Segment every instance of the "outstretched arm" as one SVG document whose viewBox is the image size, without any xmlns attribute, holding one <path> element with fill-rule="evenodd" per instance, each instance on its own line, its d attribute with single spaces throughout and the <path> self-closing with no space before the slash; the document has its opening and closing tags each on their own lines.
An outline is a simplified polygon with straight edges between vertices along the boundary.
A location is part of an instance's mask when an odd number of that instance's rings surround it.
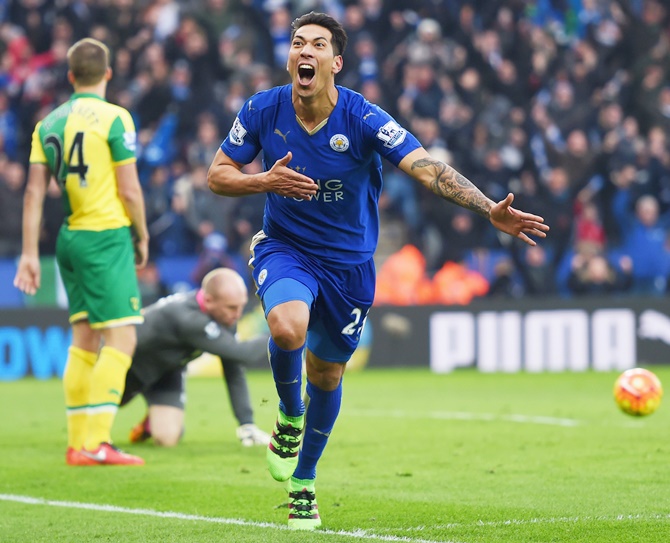
<svg viewBox="0 0 670 543">
<path fill-rule="evenodd" d="M 424 148 L 419 148 L 405 156 L 398 167 L 434 193 L 444 199 L 450 201 L 474 212 L 490 221 L 492 225 L 501 231 L 518 238 L 531 245 L 537 244 L 528 235 L 544 238 L 549 228 L 542 217 L 521 211 L 511 207 L 515 195 L 511 193 L 503 200 L 497 203 L 488 198 L 468 179 L 447 164 L 431 157 Z"/>
</svg>

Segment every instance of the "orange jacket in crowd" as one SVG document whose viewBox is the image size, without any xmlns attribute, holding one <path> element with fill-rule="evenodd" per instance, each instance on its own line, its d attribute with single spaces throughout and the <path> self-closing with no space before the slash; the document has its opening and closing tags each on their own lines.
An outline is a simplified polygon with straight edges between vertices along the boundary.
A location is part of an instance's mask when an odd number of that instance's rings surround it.
<svg viewBox="0 0 670 543">
<path fill-rule="evenodd" d="M 427 274 L 425 258 L 417 248 L 411 245 L 406 245 L 397 252 L 391 255 L 380 268 L 377 275 L 376 295 L 374 305 L 428 305 L 432 304 L 445 305 L 467 305 L 475 296 L 483 296 L 488 292 L 489 284 L 484 276 L 458 263 L 448 262 L 430 279 Z"/>
</svg>

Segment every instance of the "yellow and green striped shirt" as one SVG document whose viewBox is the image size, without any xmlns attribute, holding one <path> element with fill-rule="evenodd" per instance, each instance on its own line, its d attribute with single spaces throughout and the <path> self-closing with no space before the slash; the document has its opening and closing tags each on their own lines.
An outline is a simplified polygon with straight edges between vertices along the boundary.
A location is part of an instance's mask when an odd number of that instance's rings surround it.
<svg viewBox="0 0 670 543">
<path fill-rule="evenodd" d="M 30 163 L 46 164 L 62 188 L 69 229 L 98 231 L 129 226 L 131 222 L 118 195 L 115 167 L 135 161 L 136 133 L 132 118 L 126 109 L 109 103 L 98 95 L 85 93 L 74 93 L 70 100 L 53 111 L 37 124 L 33 133 L 30 159 Z"/>
</svg>

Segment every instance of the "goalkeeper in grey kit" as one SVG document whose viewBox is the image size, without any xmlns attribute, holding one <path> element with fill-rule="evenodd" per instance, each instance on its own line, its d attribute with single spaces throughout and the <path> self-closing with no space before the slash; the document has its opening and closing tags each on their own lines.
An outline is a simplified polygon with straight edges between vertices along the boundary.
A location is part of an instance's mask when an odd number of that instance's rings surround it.
<svg viewBox="0 0 670 543">
<path fill-rule="evenodd" d="M 238 341 L 235 335 L 237 323 L 248 301 L 247 287 L 242 277 L 232 269 L 218 268 L 205 275 L 200 290 L 169 295 L 144 309 L 144 324 L 137 326 L 138 343 L 126 380 L 126 385 L 121 407 L 140 393 L 148 403 L 148 414 L 130 433 L 130 442 L 139 442 L 151 437 L 158 446 L 175 446 L 184 432 L 185 376 L 186 364 L 206 352 L 220 357 L 233 412 L 238 422 L 237 437 L 246 446 L 269 444 L 269 435 L 255 426 L 245 371 L 246 366 L 264 366 L 267 362 L 267 344 L 269 336 L 265 335 L 246 341 Z"/>
</svg>

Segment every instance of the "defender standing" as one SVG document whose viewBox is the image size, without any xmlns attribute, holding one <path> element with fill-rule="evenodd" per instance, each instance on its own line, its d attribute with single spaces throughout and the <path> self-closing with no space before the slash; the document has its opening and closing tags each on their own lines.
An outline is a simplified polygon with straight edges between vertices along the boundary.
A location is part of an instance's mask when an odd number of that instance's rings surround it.
<svg viewBox="0 0 670 543">
<path fill-rule="evenodd" d="M 149 234 L 146 224 L 143 196 L 136 169 L 136 131 L 129 111 L 105 101 L 106 86 L 112 75 L 108 47 L 96 40 L 85 37 L 68 50 L 68 79 L 75 89 L 72 97 L 36 125 L 32 138 L 29 173 L 24 202 L 22 250 L 14 285 L 27 294 L 33 295 L 41 285 L 38 240 L 43 204 L 48 184 L 52 175 L 62 187 L 66 217 L 58 235 L 56 254 L 60 272 L 67 292 L 73 336 L 63 377 L 68 428 L 66 461 L 69 465 L 144 464 L 143 459 L 124 453 L 111 444 L 111 429 L 124 389 L 126 375 L 136 343 L 135 325 L 143 321 L 135 266 L 142 267 L 147 263 Z"/>
</svg>

